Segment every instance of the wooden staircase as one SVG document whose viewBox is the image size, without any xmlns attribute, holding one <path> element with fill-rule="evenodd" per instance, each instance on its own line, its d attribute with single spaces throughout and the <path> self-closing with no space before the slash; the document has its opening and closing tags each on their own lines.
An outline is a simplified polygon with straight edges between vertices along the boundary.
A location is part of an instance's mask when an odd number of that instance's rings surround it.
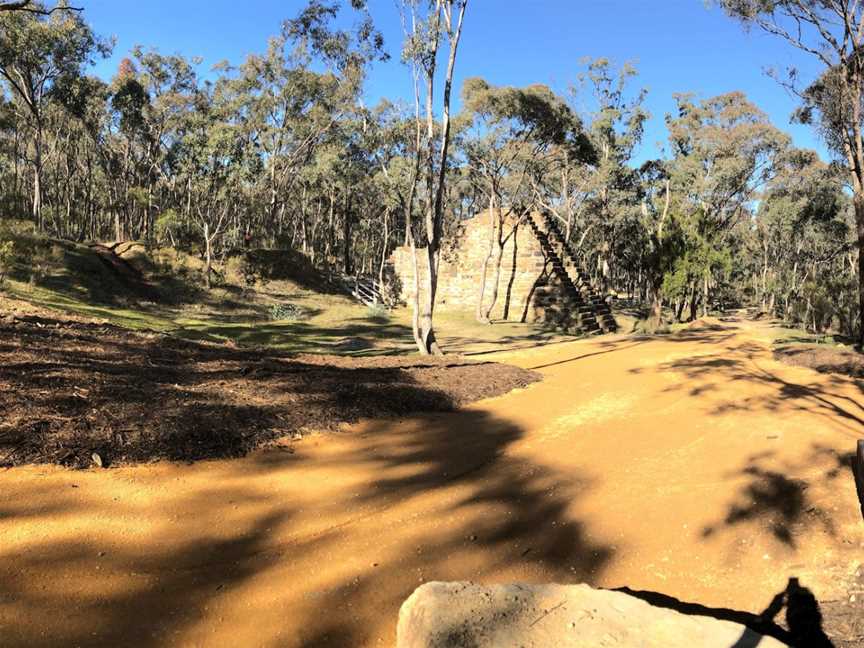
<svg viewBox="0 0 864 648">
<path fill-rule="evenodd" d="M 382 287 L 377 278 L 367 275 L 350 275 L 342 274 L 340 277 L 340 282 L 344 289 L 359 302 L 370 307 L 375 306 L 381 306 L 391 309 L 392 305 L 385 296 L 385 292 Z"/>
<path fill-rule="evenodd" d="M 558 290 L 548 283 L 538 286 L 535 292 L 535 304 L 546 309 L 557 308 L 559 313 L 556 323 L 564 325 L 573 324 L 583 333 L 588 334 L 616 331 L 618 327 L 608 304 L 593 289 L 588 276 L 581 267 L 575 252 L 566 240 L 552 215 L 531 213 L 526 220 L 551 265 L 553 274 L 561 288 Z"/>
</svg>

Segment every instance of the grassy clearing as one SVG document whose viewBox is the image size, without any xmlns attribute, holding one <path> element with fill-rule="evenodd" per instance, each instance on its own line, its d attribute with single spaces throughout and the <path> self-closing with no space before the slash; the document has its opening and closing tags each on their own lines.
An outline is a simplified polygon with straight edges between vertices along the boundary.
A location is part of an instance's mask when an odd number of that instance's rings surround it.
<svg viewBox="0 0 864 648">
<path fill-rule="evenodd" d="M 117 273 L 90 246 L 20 235 L 15 240 L 19 255 L 1 289 L 6 295 L 49 311 L 105 321 L 130 329 L 159 331 L 187 339 L 232 343 L 245 346 L 265 346 L 291 352 L 340 354 L 355 356 L 414 353 L 410 310 L 404 307 L 391 311 L 369 308 L 331 290 L 323 292 L 318 280 L 308 278 L 272 279 L 253 288 L 239 286 L 242 281 L 229 275 L 229 280 L 207 292 L 201 290 L 200 262 L 195 258 L 172 251 L 156 251 L 144 273 L 148 289 L 159 292 L 158 301 L 142 295 L 141 288 Z M 503 345 L 515 349 L 574 338 L 526 324 L 507 322 L 480 325 L 468 311 L 441 311 L 436 317 L 438 337 L 447 351 L 470 354 L 500 350 Z M 280 311 L 291 316 L 279 319 Z"/>
<path fill-rule="evenodd" d="M 854 342 L 847 337 L 837 334 L 823 334 L 811 333 L 801 329 L 792 328 L 782 325 L 778 325 L 773 331 L 775 336 L 773 342 L 776 345 L 788 345 L 792 344 L 796 345 L 817 346 L 844 347 L 851 347 Z"/>
<path fill-rule="evenodd" d="M 342 296 L 321 294 L 301 289 L 288 282 L 275 282 L 263 290 L 245 290 L 239 296 L 230 288 L 215 288 L 203 302 L 176 306 L 147 303 L 118 305 L 94 303 L 72 291 L 61 291 L 9 281 L 4 289 L 9 295 L 49 310 L 102 320 L 134 330 L 154 330 L 187 339 L 220 342 L 230 341 L 243 346 L 266 346 L 293 352 L 357 355 L 406 354 L 415 352 L 411 331 L 411 314 L 408 308 L 395 309 L 386 316 Z M 502 345 L 512 348 L 525 348 L 554 341 L 570 340 L 574 337 L 515 322 L 478 323 L 466 312 L 442 311 L 436 318 L 439 338 L 447 351 L 469 354 L 500 350 Z M 270 307 L 281 302 L 300 307 L 304 315 L 294 320 L 271 320 Z"/>
</svg>

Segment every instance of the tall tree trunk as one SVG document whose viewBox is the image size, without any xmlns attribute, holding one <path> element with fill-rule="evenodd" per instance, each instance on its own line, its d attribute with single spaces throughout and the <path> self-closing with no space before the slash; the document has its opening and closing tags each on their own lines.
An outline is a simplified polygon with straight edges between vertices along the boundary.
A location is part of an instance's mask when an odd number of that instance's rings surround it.
<svg viewBox="0 0 864 648">
<path fill-rule="evenodd" d="M 211 286 L 212 253 L 211 248 L 211 240 L 209 223 L 205 222 L 204 225 L 205 253 L 205 285 L 207 290 L 210 290 Z"/>
<path fill-rule="evenodd" d="M 420 321 L 420 289 L 419 266 L 416 246 L 413 234 L 409 227 L 409 242 L 411 253 L 413 276 L 412 315 L 412 332 L 414 340 L 417 345 L 422 354 L 425 348 Z"/>
<path fill-rule="evenodd" d="M 651 310 L 649 320 L 653 327 L 659 327 L 662 321 L 662 316 L 663 302 L 661 290 L 659 286 L 652 286 L 650 288 L 652 297 L 651 302 Z"/>
<path fill-rule="evenodd" d="M 859 191 L 854 195 L 853 200 L 856 224 L 858 251 L 858 299 L 859 303 L 858 314 L 858 344 L 861 349 L 864 349 L 864 191 Z"/>
<path fill-rule="evenodd" d="M 494 241 L 494 246 L 492 258 L 493 275 L 492 282 L 490 300 L 483 314 L 486 321 L 491 321 L 491 314 L 497 302 L 499 291 L 502 258 L 503 256 L 503 231 L 504 225 L 503 218 L 499 215 L 498 219 L 499 223 Z"/>
<path fill-rule="evenodd" d="M 386 265 L 388 255 L 390 234 L 389 227 L 389 210 L 385 209 L 383 213 L 383 222 L 384 228 L 380 262 L 378 274 L 379 283 L 384 284 L 384 272 Z"/>
<path fill-rule="evenodd" d="M 698 310 L 698 287 L 696 282 L 694 281 L 691 287 L 690 294 L 689 304 L 690 310 L 689 321 L 693 321 L 697 318 Z"/>
<path fill-rule="evenodd" d="M 335 190 L 331 188 L 329 195 L 328 228 L 325 255 L 325 259 L 328 264 L 331 262 L 331 258 L 335 256 L 334 249 L 336 245 L 335 224 Z"/>
<path fill-rule="evenodd" d="M 475 311 L 475 317 L 478 322 L 485 323 L 489 323 L 489 319 L 484 310 L 483 304 L 487 279 L 488 267 L 494 253 L 495 242 L 497 234 L 496 220 L 494 210 L 494 192 L 490 190 L 489 209 L 489 247 L 481 268 L 480 280 L 478 288 L 478 293 Z"/>
<path fill-rule="evenodd" d="M 433 313 L 436 299 L 442 229 L 445 185 L 450 137 L 450 100 L 455 62 L 467 0 L 456 2 L 460 9 L 454 30 L 452 19 L 453 0 L 438 0 L 435 7 L 436 17 L 434 24 L 434 42 L 427 66 L 427 85 L 426 106 L 427 128 L 427 216 L 426 220 L 428 276 L 424 307 L 420 318 L 424 347 L 420 349 L 421 353 L 440 355 L 444 354 L 436 339 L 433 326 Z M 440 144 L 438 149 L 437 179 L 435 171 L 433 94 L 435 70 L 434 59 L 438 50 L 440 19 L 443 12 L 449 41 L 448 63 L 444 81 Z"/>
<path fill-rule="evenodd" d="M 40 124 L 37 128 L 35 141 L 34 170 L 33 183 L 34 181 L 32 208 L 31 214 L 34 221 L 39 229 L 43 230 L 42 211 L 42 166 L 43 162 L 42 157 L 42 130 Z"/>
<path fill-rule="evenodd" d="M 763 263 L 761 283 L 761 310 L 766 311 L 767 285 L 768 263 L 768 247 L 767 240 L 763 242 Z"/>
<path fill-rule="evenodd" d="M 571 237 L 573 221 L 573 210 L 569 187 L 569 155 L 565 160 L 565 164 L 561 171 L 562 175 L 562 200 L 565 207 L 566 224 L 565 225 L 565 242 L 569 242 Z"/>
<path fill-rule="evenodd" d="M 351 203 L 350 194 L 346 189 L 345 196 L 343 222 L 343 268 L 345 273 L 349 275 L 352 274 L 351 251 L 351 229 L 352 225 L 350 212 L 351 208 Z"/>
<path fill-rule="evenodd" d="M 433 110 L 434 76 L 435 64 L 433 59 L 427 72 L 426 90 L 426 180 L 427 196 L 425 214 L 426 248 L 426 261 L 427 271 L 424 277 L 425 288 L 421 305 L 422 308 L 418 318 L 420 328 L 421 342 L 418 349 L 421 354 L 428 355 L 433 353 L 433 345 L 437 348 L 433 324 L 433 316 L 437 285 L 437 258 L 436 249 L 438 242 L 436 234 L 438 230 L 435 220 L 437 203 L 432 200 L 435 195 L 434 115 Z M 439 26 L 436 21 L 435 30 L 435 45 L 433 51 L 437 53 L 437 43 Z M 440 8 L 436 8 L 436 12 L 440 12 Z"/>
</svg>

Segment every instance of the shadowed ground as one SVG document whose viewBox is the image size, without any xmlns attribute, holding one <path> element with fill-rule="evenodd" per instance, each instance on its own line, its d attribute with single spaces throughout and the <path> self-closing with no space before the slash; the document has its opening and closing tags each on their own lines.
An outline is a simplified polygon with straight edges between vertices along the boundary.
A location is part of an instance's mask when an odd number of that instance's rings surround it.
<svg viewBox="0 0 864 648">
<path fill-rule="evenodd" d="M 56 467 L 19 467 L 0 474 L 0 636 L 4 645 L 118 645 L 134 638 L 136 645 L 389 646 L 393 643 L 398 606 L 419 583 L 431 580 L 578 582 L 636 590 L 658 603 L 714 614 L 763 615 L 770 625 L 806 607 L 805 638 L 821 637 L 820 605 L 826 631 L 837 646 L 853 646 L 864 633 L 848 614 L 830 622 L 827 614 L 857 586 L 864 534 L 849 462 L 864 421 L 862 382 L 776 363 L 761 325 L 733 323 L 698 327 L 659 338 L 611 337 L 487 356 L 541 372 L 545 381 L 457 412 L 361 422 L 338 433 L 308 437 L 288 451 L 268 449 L 238 460 L 207 461 L 189 465 L 164 463 L 98 471 L 73 471 Z"/>
</svg>

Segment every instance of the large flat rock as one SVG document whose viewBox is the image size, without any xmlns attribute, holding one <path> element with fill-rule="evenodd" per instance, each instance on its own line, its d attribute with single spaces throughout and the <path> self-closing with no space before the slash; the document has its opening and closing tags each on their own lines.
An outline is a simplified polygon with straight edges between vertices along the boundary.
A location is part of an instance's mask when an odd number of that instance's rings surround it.
<svg viewBox="0 0 864 648">
<path fill-rule="evenodd" d="M 594 589 L 587 585 L 510 585 L 484 586 L 466 582 L 431 582 L 420 587 L 404 602 L 399 613 L 397 648 L 583 648 L 592 647 L 677 648 L 776 648 L 787 645 L 775 639 L 764 636 L 740 624 L 704 616 L 686 615 L 669 609 L 657 607 L 626 593 Z"/>
</svg>

